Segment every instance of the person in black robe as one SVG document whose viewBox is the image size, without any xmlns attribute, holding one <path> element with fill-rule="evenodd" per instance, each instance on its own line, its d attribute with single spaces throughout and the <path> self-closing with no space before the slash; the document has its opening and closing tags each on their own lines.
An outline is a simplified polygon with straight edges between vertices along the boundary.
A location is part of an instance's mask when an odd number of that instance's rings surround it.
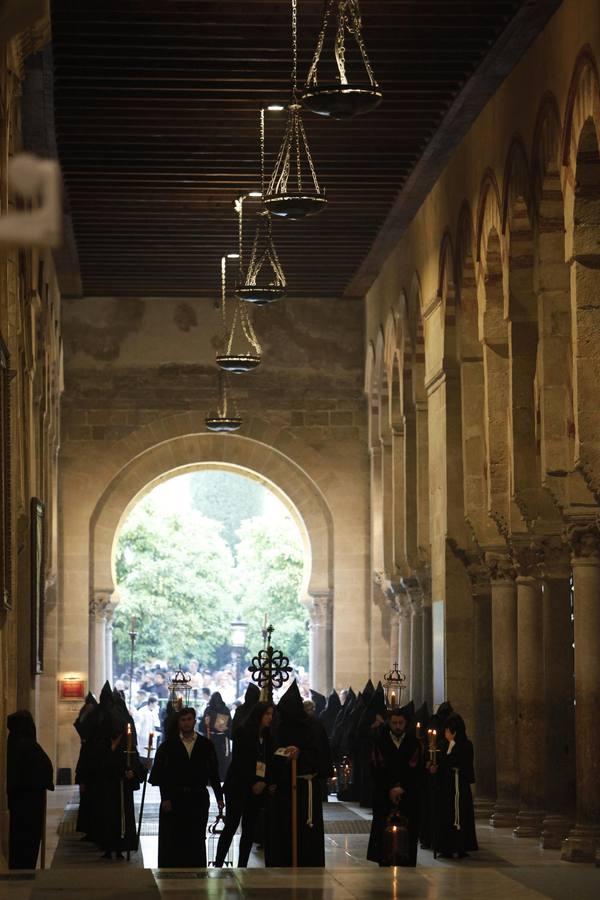
<svg viewBox="0 0 600 900">
<path fill-rule="evenodd" d="M 231 728 L 232 720 L 230 711 L 219 692 L 214 692 L 203 714 L 204 735 L 213 743 L 217 758 L 221 782 L 224 782 L 231 762 Z"/>
<path fill-rule="evenodd" d="M 375 692 L 375 688 L 370 678 L 359 696 L 349 719 L 346 733 L 347 739 L 347 755 L 351 758 L 352 772 L 351 788 L 348 799 L 358 803 L 360 799 L 360 793 L 363 777 L 363 767 L 364 761 L 360 749 L 361 737 L 359 733 L 359 727 L 362 717 L 370 702 Z"/>
<path fill-rule="evenodd" d="M 206 785 L 211 784 L 221 813 L 223 808 L 223 796 L 214 747 L 210 741 L 195 731 L 196 717 L 194 707 L 184 707 L 177 713 L 178 732 L 172 731 L 158 748 L 150 776 L 150 783 L 160 787 L 161 803 L 159 817 L 159 835 L 158 862 L 159 868 L 206 868 L 206 831 L 209 809 L 209 795 Z"/>
<path fill-rule="evenodd" d="M 322 712 L 326 709 L 327 699 L 324 695 L 312 689 L 310 690 L 311 700 L 314 704 L 314 714 L 316 718 L 320 718 Z"/>
<path fill-rule="evenodd" d="M 373 818 L 367 854 L 368 859 L 382 866 L 389 865 L 384 853 L 384 833 L 390 813 L 397 812 L 407 820 L 409 848 L 407 861 L 403 865 L 416 866 L 419 825 L 419 815 L 421 780 L 421 755 L 419 742 L 408 729 L 409 721 L 402 709 L 394 709 L 390 713 L 388 722 L 381 729 L 373 748 Z"/>
<path fill-rule="evenodd" d="M 291 805 L 291 759 L 295 757 L 297 768 L 297 858 L 299 867 L 323 867 L 325 863 L 323 814 L 321 798 L 318 786 L 319 779 L 327 776 L 327 761 L 322 758 L 318 735 L 313 722 L 304 710 L 302 699 L 295 680 L 277 705 L 276 749 L 273 755 L 268 798 L 268 838 L 265 848 L 265 861 L 267 866 L 289 867 L 292 863 Z"/>
<path fill-rule="evenodd" d="M 328 738 L 331 742 L 337 717 L 342 707 L 339 696 L 334 689 L 327 699 L 325 708 L 318 717 L 323 724 Z"/>
<path fill-rule="evenodd" d="M 444 731 L 445 747 L 438 755 L 438 764 L 429 766 L 429 773 L 434 782 L 437 795 L 434 846 L 437 856 L 452 858 L 464 858 L 469 852 L 478 850 L 471 785 L 475 782 L 473 745 L 467 737 L 464 721 L 460 715 L 455 713 L 446 718 Z"/>
<path fill-rule="evenodd" d="M 75 782 L 79 787 L 79 806 L 76 827 L 76 831 L 83 833 L 86 840 L 92 827 L 92 813 L 90 801 L 90 794 L 86 787 L 89 777 L 89 764 L 90 760 L 93 734 L 96 718 L 95 714 L 98 706 L 98 702 L 92 693 L 88 693 L 84 704 L 80 710 L 74 726 L 81 740 L 80 751 L 75 771 Z"/>
<path fill-rule="evenodd" d="M 232 740 L 235 740 L 236 730 L 242 726 L 251 714 L 253 709 L 260 700 L 260 690 L 254 683 L 249 683 L 244 695 L 244 699 L 240 706 L 237 707 L 233 716 L 231 727 Z"/>
<path fill-rule="evenodd" d="M 108 733 L 94 741 L 90 764 L 91 776 L 94 780 L 96 789 L 96 839 L 106 859 L 111 859 L 114 852 L 116 859 L 122 859 L 124 852 L 137 851 L 138 845 L 134 806 L 134 792 L 138 790 L 144 777 L 144 770 L 137 752 L 135 731 L 132 723 L 123 721 L 124 717 L 115 712 Z"/>
<path fill-rule="evenodd" d="M 238 867 L 246 868 L 252 847 L 255 830 L 270 772 L 273 749 L 272 725 L 274 708 L 272 704 L 260 702 L 254 705 L 245 721 L 236 727 L 233 739 L 232 761 L 228 771 L 224 786 L 226 805 L 225 825 L 218 841 L 215 863 L 215 867 L 222 867 L 235 833 L 241 821 L 242 827 L 239 848 Z"/>
<path fill-rule="evenodd" d="M 337 716 L 331 739 L 331 749 L 336 772 L 337 790 L 337 799 L 341 801 L 350 799 L 351 781 L 351 763 L 347 747 L 347 733 L 351 715 L 359 699 L 350 686 L 345 702 Z"/>
<path fill-rule="evenodd" d="M 28 710 L 19 710 L 7 717 L 7 788 L 9 819 L 9 869 L 35 869 L 44 827 L 46 790 L 54 790 L 52 762 L 36 739 L 36 730 L 33 718 Z"/>
<path fill-rule="evenodd" d="M 356 744 L 354 756 L 360 760 L 358 768 L 358 776 L 360 780 L 357 786 L 357 799 L 361 807 L 370 808 L 373 800 L 372 760 L 373 746 L 377 738 L 380 727 L 384 724 L 387 710 L 386 709 L 385 696 L 381 682 L 379 682 L 364 711 L 358 724 Z"/>
<path fill-rule="evenodd" d="M 310 700 L 306 700 L 303 704 L 304 708 L 310 719 L 318 740 L 322 769 L 328 773 L 326 777 L 320 777 L 319 782 L 322 802 L 328 802 L 328 781 L 332 777 L 334 770 L 330 743 L 324 726 L 321 720 L 318 718 L 314 701 Z"/>
</svg>

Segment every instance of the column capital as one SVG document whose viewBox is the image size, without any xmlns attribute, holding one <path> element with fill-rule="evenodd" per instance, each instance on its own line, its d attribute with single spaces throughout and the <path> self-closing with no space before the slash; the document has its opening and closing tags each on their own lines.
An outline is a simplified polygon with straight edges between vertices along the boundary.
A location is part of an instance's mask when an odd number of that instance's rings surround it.
<svg viewBox="0 0 600 900">
<path fill-rule="evenodd" d="M 491 572 L 489 566 L 482 562 L 475 562 L 467 565 L 466 570 L 471 586 L 473 597 L 477 597 L 488 596 L 491 591 Z"/>
<path fill-rule="evenodd" d="M 567 536 L 571 549 L 573 564 L 577 561 L 582 561 L 588 564 L 600 564 L 600 530 L 597 518 L 588 520 L 572 521 L 567 527 Z"/>
<path fill-rule="evenodd" d="M 308 594 L 305 603 L 309 615 L 310 623 L 310 628 L 323 628 L 328 626 L 331 622 L 332 615 L 333 595 L 333 591 L 315 591 Z"/>
<path fill-rule="evenodd" d="M 89 602 L 89 611 L 91 616 L 96 622 L 106 619 L 110 614 L 111 620 L 116 604 L 112 602 L 112 591 L 95 591 Z"/>
<path fill-rule="evenodd" d="M 529 578 L 540 578 L 540 568 L 544 558 L 544 553 L 541 541 L 538 537 L 528 534 L 511 538 L 511 555 L 516 571 L 516 576 L 518 579 Z"/>
<path fill-rule="evenodd" d="M 556 535 L 544 538 L 541 543 L 543 556 L 540 565 L 540 570 L 544 579 L 568 579 L 571 574 L 570 555 L 569 548 L 561 536 Z"/>
<path fill-rule="evenodd" d="M 514 582 L 517 572 L 513 561 L 508 552 L 500 551 L 498 552 L 494 551 L 485 553 L 485 561 L 490 573 L 490 583 L 507 583 Z"/>
</svg>

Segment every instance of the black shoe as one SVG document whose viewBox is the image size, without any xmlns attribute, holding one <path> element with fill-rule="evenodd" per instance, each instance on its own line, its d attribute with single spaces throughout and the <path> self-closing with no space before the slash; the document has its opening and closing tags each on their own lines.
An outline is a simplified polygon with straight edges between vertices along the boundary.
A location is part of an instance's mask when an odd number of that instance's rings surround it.
<svg viewBox="0 0 600 900">
<path fill-rule="evenodd" d="M 115 858 L 118 860 L 122 860 L 125 858 L 123 854 L 124 853 L 118 852 L 115 853 Z"/>
</svg>

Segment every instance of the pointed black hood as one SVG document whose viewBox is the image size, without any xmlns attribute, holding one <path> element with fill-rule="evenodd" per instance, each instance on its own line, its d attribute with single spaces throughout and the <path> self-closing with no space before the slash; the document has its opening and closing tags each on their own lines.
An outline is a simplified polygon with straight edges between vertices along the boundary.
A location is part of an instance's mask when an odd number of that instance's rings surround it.
<svg viewBox="0 0 600 900">
<path fill-rule="evenodd" d="M 255 684 L 250 683 L 247 688 L 245 693 L 243 702 L 235 711 L 232 723 L 232 735 L 235 735 L 237 729 L 244 725 L 248 718 L 259 701 L 260 697 L 260 690 Z"/>
<path fill-rule="evenodd" d="M 407 719 L 407 723 L 410 725 L 414 717 L 415 713 L 415 708 L 414 701 L 411 700 L 409 703 L 400 708 L 401 714 Z"/>
<path fill-rule="evenodd" d="M 104 708 L 108 708 L 112 707 L 113 703 L 113 692 L 110 684 L 107 679 L 101 691 L 99 705 Z"/>
<path fill-rule="evenodd" d="M 214 692 L 211 696 L 205 711 L 205 714 L 224 714 L 229 715 L 230 711 L 228 706 L 225 703 L 220 692 Z"/>
<path fill-rule="evenodd" d="M 312 700 L 315 705 L 315 714 L 318 718 L 325 709 L 327 702 L 326 697 L 320 693 L 316 691 L 311 689 L 310 692 Z"/>
<path fill-rule="evenodd" d="M 13 740 L 26 739 L 36 741 L 36 727 L 31 713 L 27 710 L 19 710 L 7 716 L 7 728 L 9 733 L 9 737 Z"/>
<path fill-rule="evenodd" d="M 336 721 L 338 715 L 343 708 L 339 696 L 335 690 L 333 690 L 327 699 L 327 703 L 325 708 L 321 714 L 320 719 L 326 731 L 327 736 L 331 738 Z"/>
</svg>

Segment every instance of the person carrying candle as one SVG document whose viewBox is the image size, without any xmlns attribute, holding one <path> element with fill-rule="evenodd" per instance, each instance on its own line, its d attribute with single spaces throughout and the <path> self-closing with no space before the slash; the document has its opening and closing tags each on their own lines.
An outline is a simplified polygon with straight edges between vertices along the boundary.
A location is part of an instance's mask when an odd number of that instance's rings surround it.
<svg viewBox="0 0 600 900">
<path fill-rule="evenodd" d="M 454 712 L 445 722 L 444 736 L 445 740 L 443 748 L 437 755 L 437 763 L 429 764 L 429 774 L 434 780 L 436 796 L 434 832 L 434 847 L 437 856 L 452 858 L 461 858 L 478 849 L 471 786 L 474 781 L 473 746 L 466 734 L 465 724 L 461 716 Z"/>
<path fill-rule="evenodd" d="M 391 812 L 397 813 L 407 821 L 408 837 L 408 855 L 404 865 L 416 866 L 419 825 L 420 793 L 422 785 L 421 748 L 416 736 L 409 731 L 409 715 L 407 710 L 397 708 L 390 711 L 387 723 L 381 728 L 374 746 L 372 763 L 374 788 L 373 795 L 373 819 L 366 858 L 383 866 L 392 864 L 387 858 L 384 851 L 384 833 Z"/>
</svg>

